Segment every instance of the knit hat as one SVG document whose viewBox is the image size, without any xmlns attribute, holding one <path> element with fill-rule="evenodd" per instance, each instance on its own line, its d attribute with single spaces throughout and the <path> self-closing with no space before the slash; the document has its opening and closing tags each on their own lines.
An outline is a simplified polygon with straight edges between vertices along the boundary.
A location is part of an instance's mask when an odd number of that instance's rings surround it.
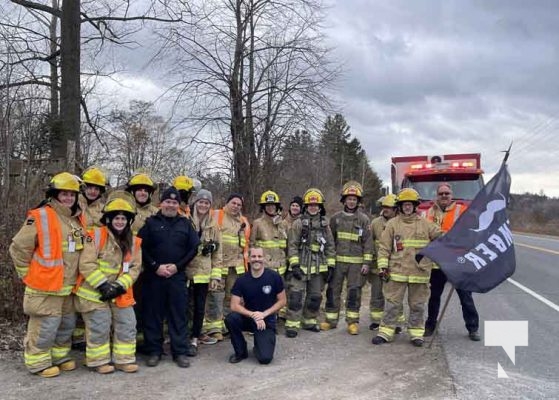
<svg viewBox="0 0 559 400">
<path fill-rule="evenodd" d="M 196 192 L 193 203 L 194 204 L 200 200 L 204 199 L 205 200 L 210 201 L 208 202 L 213 203 L 213 198 L 212 194 L 209 190 L 205 189 L 201 189 L 197 192 Z"/>
<path fill-rule="evenodd" d="M 162 194 L 160 198 L 161 202 L 162 202 L 169 199 L 174 200 L 175 200 L 180 203 L 180 195 L 176 188 L 172 187 L 167 188 Z"/>
<path fill-rule="evenodd" d="M 291 200 L 290 205 L 294 203 L 298 204 L 301 209 L 302 209 L 303 205 L 303 199 L 299 196 L 293 196 L 295 197 Z"/>
<path fill-rule="evenodd" d="M 231 193 L 228 198 L 226 202 L 227 203 L 229 203 L 232 199 L 237 198 L 239 198 L 244 205 L 244 199 L 241 194 L 237 193 Z"/>
</svg>

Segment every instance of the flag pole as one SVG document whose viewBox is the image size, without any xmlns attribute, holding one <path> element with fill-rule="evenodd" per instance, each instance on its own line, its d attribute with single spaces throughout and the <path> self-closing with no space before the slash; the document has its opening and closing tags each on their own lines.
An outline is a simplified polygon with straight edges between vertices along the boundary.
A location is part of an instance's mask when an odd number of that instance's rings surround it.
<svg viewBox="0 0 559 400">
<path fill-rule="evenodd" d="M 507 161 L 509 157 L 513 142 L 511 140 L 511 142 L 508 149 L 501 151 L 505 153 L 504 160 L 503 158 L 502 164 L 505 164 Z"/>
<path fill-rule="evenodd" d="M 432 346 L 436 336 L 438 332 L 438 329 L 442 321 L 449 303 L 452 296 L 455 290 L 454 285 L 451 285 L 450 291 L 446 299 L 441 313 L 440 316 L 437 320 L 428 348 L 431 349 Z"/>
</svg>

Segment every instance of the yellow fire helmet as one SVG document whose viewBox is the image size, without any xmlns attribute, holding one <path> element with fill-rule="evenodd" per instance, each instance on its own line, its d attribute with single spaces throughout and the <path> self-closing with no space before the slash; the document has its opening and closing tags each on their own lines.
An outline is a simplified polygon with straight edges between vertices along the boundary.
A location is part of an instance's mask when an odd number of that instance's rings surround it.
<svg viewBox="0 0 559 400">
<path fill-rule="evenodd" d="M 345 183 L 342 189 L 341 196 L 342 202 L 344 198 L 344 197 L 350 195 L 356 196 L 360 199 L 362 198 L 363 194 L 363 189 L 361 184 L 355 181 L 347 181 L 349 182 Z"/>
<path fill-rule="evenodd" d="M 174 178 L 172 185 L 174 187 L 178 190 L 182 190 L 189 191 L 193 190 L 194 186 L 194 182 L 193 181 L 190 177 L 183 175 L 182 176 L 178 176 Z"/>
<path fill-rule="evenodd" d="M 324 203 L 324 197 L 322 193 L 319 189 L 313 188 L 309 188 L 305 193 L 303 197 L 303 201 L 304 205 L 316 204 L 323 205 Z"/>
<path fill-rule="evenodd" d="M 137 186 L 145 186 L 150 188 L 152 192 L 156 189 L 154 183 L 150 177 L 145 173 L 137 173 L 131 177 L 126 186 L 127 190 L 133 190 L 131 189 Z"/>
<path fill-rule="evenodd" d="M 95 185 L 100 187 L 105 188 L 107 181 L 105 173 L 101 169 L 97 167 L 90 167 L 83 172 L 82 177 L 82 181 L 86 184 Z"/>
<path fill-rule="evenodd" d="M 67 172 L 63 172 L 58 174 L 57 174 L 51 178 L 48 188 L 50 190 L 54 189 L 57 190 L 79 192 L 80 188 L 80 183 L 79 178 L 72 174 Z"/>
<path fill-rule="evenodd" d="M 396 206 L 396 202 L 397 198 L 396 195 L 392 194 L 389 194 L 381 198 L 381 202 L 380 203 L 381 207 L 388 207 L 393 208 Z"/>
<path fill-rule="evenodd" d="M 136 207 L 128 201 L 123 198 L 115 198 L 107 202 L 103 209 L 103 213 L 118 212 L 118 211 L 131 213 L 132 214 L 136 214 Z"/>
<path fill-rule="evenodd" d="M 275 192 L 271 190 L 270 190 L 263 192 L 260 198 L 259 204 L 261 205 L 270 204 L 274 204 L 278 205 L 280 204 L 280 200 L 279 195 Z"/>
<path fill-rule="evenodd" d="M 409 188 L 405 188 L 399 191 L 397 198 L 397 203 L 400 203 L 408 201 L 409 202 L 419 203 L 420 202 L 420 198 L 419 194 L 415 189 Z"/>
</svg>

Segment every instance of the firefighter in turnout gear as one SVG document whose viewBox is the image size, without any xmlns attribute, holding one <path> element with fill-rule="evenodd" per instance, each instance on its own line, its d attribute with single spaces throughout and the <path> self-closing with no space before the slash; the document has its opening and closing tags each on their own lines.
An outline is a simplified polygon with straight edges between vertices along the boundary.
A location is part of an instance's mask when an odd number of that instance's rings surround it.
<svg viewBox="0 0 559 400">
<path fill-rule="evenodd" d="M 292 225 L 294 221 L 299 219 L 301 217 L 301 213 L 303 208 L 303 199 L 299 196 L 295 196 L 290 203 L 288 211 L 284 218 L 282 223 L 286 232 L 288 232 Z"/>
<path fill-rule="evenodd" d="M 105 174 L 99 167 L 89 167 L 82 175 L 82 180 L 83 184 L 82 189 L 82 194 L 79 195 L 79 203 L 80 207 L 84 213 L 86 220 L 88 231 L 92 230 L 95 226 L 102 226 L 101 220 L 104 203 L 103 196 L 106 190 L 107 179 Z"/>
<path fill-rule="evenodd" d="M 282 223 L 282 219 L 280 214 L 282 209 L 279 197 L 275 192 L 270 190 L 262 193 L 259 204 L 263 215 L 254 221 L 251 229 L 250 244 L 251 247 L 259 247 L 264 250 L 266 267 L 276 270 L 282 277 L 286 271 L 286 257 L 287 233 Z"/>
<path fill-rule="evenodd" d="M 385 299 L 384 311 L 378 335 L 373 338 L 372 343 L 377 345 L 393 340 L 398 317 L 403 313 L 403 302 L 407 290 L 410 313 L 408 320 L 408 331 L 412 344 L 419 347 L 423 345 L 424 323 L 424 315 L 425 307 L 429 297 L 429 279 L 432 266 L 432 262 L 425 257 L 418 263 L 415 258 L 417 252 L 442 234 L 440 228 L 435 224 L 421 217 L 416 213 L 416 209 L 419 204 L 419 194 L 414 189 L 406 188 L 400 191 L 397 198 L 398 215 L 387 222 L 379 243 L 377 264 L 381 275 L 389 279 L 383 286 L 383 292 Z"/>
<path fill-rule="evenodd" d="M 247 219 L 242 215 L 243 199 L 240 194 L 234 193 L 229 196 L 223 209 L 213 211 L 213 218 L 216 222 L 221 234 L 222 260 L 222 278 L 218 287 L 208 293 L 205 319 L 203 331 L 218 340 L 223 340 L 224 325 L 223 318 L 229 313 L 231 290 L 238 276 L 244 274 L 248 266 L 248 254 L 250 235 L 250 225 Z"/>
<path fill-rule="evenodd" d="M 74 292 L 77 296 L 77 309 L 81 312 L 86 325 L 86 365 L 101 374 L 111 373 L 116 369 L 131 373 L 138 370 L 135 357 L 136 347 L 136 320 L 133 308 L 134 300 L 132 286 L 138 277 L 141 269 L 141 240 L 131 233 L 131 228 L 136 212 L 135 204 L 127 192 L 113 192 L 103 210 L 102 222 L 105 226 L 94 228 L 93 240 L 86 243 L 79 265 L 80 276 Z M 114 360 L 114 366 L 109 363 Z"/>
<path fill-rule="evenodd" d="M 326 294 L 325 316 L 326 321 L 320 324 L 322 330 L 335 329 L 338 324 L 342 291 L 344 280 L 346 280 L 346 318 L 348 334 L 357 335 L 359 331 L 359 314 L 361 302 L 361 292 L 372 261 L 372 246 L 370 230 L 370 220 L 364 213 L 359 210 L 359 204 L 363 195 L 362 186 L 353 180 L 345 184 L 341 193 L 341 199 L 344 209 L 331 217 L 330 226 L 335 241 L 336 265 L 332 278 L 328 283 Z"/>
<path fill-rule="evenodd" d="M 380 215 L 371 222 L 371 234 L 373 246 L 373 268 L 369 271 L 368 279 L 371 286 L 371 294 L 369 307 L 370 313 L 371 325 L 369 326 L 370 330 L 374 330 L 378 328 L 383 315 L 384 305 L 384 297 L 382 293 L 382 286 L 383 282 L 379 274 L 376 257 L 378 253 L 379 243 L 382 234 L 388 221 L 396 216 L 397 211 L 396 202 L 396 195 L 389 194 L 379 199 L 381 210 Z M 402 313 L 402 321 L 398 322 L 404 322 Z"/>
<path fill-rule="evenodd" d="M 322 299 L 322 292 L 329 275 L 332 276 L 335 266 L 335 258 L 334 241 L 328 220 L 325 216 L 324 195 L 317 189 L 311 188 L 303 195 L 304 209 L 302 217 L 294 222 L 292 227 L 288 233 L 288 257 L 289 261 L 288 284 L 288 308 L 285 329 L 286 336 L 290 338 L 296 337 L 300 328 L 316 332 L 321 331 L 317 320 Z"/>
<path fill-rule="evenodd" d="M 183 215 L 189 218 L 191 217 L 191 213 L 189 205 L 189 200 L 194 190 L 194 181 L 190 177 L 183 175 L 176 177 L 173 181 L 172 186 L 179 191 L 180 199 L 179 214 Z"/>
<path fill-rule="evenodd" d="M 69 371 L 76 368 L 75 361 L 70 358 L 71 338 L 76 318 L 72 290 L 78 278 L 78 261 L 87 237 L 85 221 L 78 205 L 77 197 L 80 189 L 78 178 L 66 171 L 54 176 L 50 181 L 46 194 L 46 198 L 37 208 L 30 210 L 23 226 L 12 240 L 9 251 L 18 275 L 26 285 L 23 303 L 23 311 L 29 318 L 24 345 L 24 361 L 28 370 L 42 377 L 53 377 L 59 375 L 60 371 Z"/>
<path fill-rule="evenodd" d="M 137 213 L 132 226 L 132 231 L 135 236 L 145 223 L 146 219 L 152 215 L 156 214 L 159 210 L 159 209 L 151 203 L 152 196 L 155 191 L 156 187 L 152 179 L 146 173 L 138 173 L 131 177 L 126 186 L 126 190 L 132 194 L 136 201 L 136 205 Z"/>
</svg>

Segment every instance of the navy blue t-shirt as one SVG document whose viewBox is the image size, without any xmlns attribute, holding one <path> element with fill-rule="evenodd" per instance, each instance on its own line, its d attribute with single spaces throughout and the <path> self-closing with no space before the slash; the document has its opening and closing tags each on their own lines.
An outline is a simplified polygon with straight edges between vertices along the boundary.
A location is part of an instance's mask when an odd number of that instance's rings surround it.
<svg viewBox="0 0 559 400">
<path fill-rule="evenodd" d="M 232 294 L 241 297 L 244 301 L 244 307 L 251 311 L 258 311 L 262 312 L 273 306 L 277 301 L 277 295 L 284 290 L 284 286 L 282 278 L 276 271 L 269 269 L 265 269 L 260 277 L 255 278 L 248 272 L 239 277 L 236 281 L 231 291 Z M 274 328 L 276 321 L 276 314 L 266 316 L 265 321 L 267 327 Z"/>
</svg>

